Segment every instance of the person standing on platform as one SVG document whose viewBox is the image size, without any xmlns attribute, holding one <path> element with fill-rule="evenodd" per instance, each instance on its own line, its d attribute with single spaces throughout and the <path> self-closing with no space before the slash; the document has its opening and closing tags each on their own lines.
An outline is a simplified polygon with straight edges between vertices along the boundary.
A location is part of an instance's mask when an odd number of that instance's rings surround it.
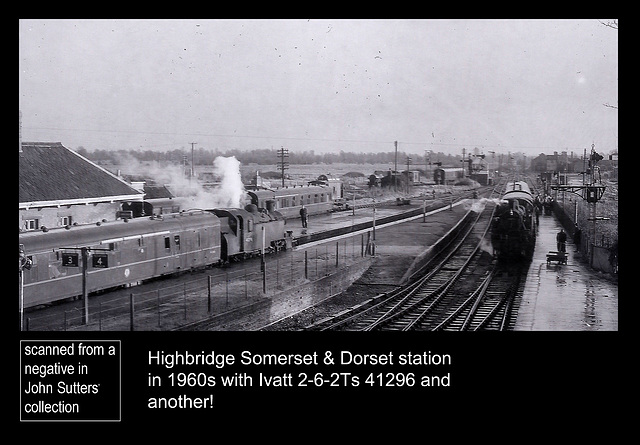
<svg viewBox="0 0 640 445">
<path fill-rule="evenodd" d="M 567 236 L 563 229 L 561 229 L 559 233 L 558 233 L 556 237 L 557 241 L 557 248 L 558 252 L 566 252 L 566 242 Z"/>
<path fill-rule="evenodd" d="M 579 252 L 580 248 L 582 235 L 581 229 L 579 228 L 577 223 L 575 223 L 575 225 L 573 237 L 573 241 L 576 246 L 576 248 Z"/>
<path fill-rule="evenodd" d="M 308 214 L 307 210 L 303 204 L 300 210 L 300 213 L 302 226 L 303 228 L 307 228 L 308 226 Z"/>
</svg>

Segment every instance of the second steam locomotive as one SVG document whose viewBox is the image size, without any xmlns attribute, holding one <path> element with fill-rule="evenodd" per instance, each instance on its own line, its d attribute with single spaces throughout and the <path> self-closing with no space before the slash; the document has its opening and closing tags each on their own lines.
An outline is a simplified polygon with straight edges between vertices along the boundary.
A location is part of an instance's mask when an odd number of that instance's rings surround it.
<svg viewBox="0 0 640 445">
<path fill-rule="evenodd" d="M 517 261 L 530 259 L 535 246 L 536 232 L 536 223 L 534 199 L 527 183 L 523 181 L 514 181 L 506 184 L 501 204 L 497 206 L 491 226 L 491 240 L 494 252 L 500 261 Z"/>
</svg>

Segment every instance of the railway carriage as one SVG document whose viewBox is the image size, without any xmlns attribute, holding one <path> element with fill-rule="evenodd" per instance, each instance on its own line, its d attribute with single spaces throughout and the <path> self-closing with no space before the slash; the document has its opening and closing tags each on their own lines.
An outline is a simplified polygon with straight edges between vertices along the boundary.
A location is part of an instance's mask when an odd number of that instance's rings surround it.
<svg viewBox="0 0 640 445">
<path fill-rule="evenodd" d="M 280 188 L 272 190 L 255 190 L 247 192 L 250 197 L 251 203 L 256 206 L 258 210 L 265 209 L 269 212 L 277 211 L 281 215 L 286 218 L 295 218 L 300 216 L 300 208 L 304 205 L 307 210 L 309 215 L 326 213 L 333 210 L 333 195 L 332 188 L 320 185 L 312 186 L 293 186 Z"/>
<path fill-rule="evenodd" d="M 495 255 L 501 260 L 521 260 L 530 258 L 534 250 L 536 234 L 536 225 L 534 199 L 526 182 L 522 181 L 507 182 L 501 204 L 497 206 L 491 227 L 491 239 Z"/>
<path fill-rule="evenodd" d="M 444 185 L 448 185 L 452 184 L 461 179 L 464 178 L 464 168 L 450 168 L 443 167 L 434 169 L 433 177 L 435 184 Z"/>
<path fill-rule="evenodd" d="M 24 307 L 48 303 L 81 294 L 83 270 L 86 266 L 87 293 L 142 281 L 151 278 L 220 262 L 221 245 L 220 220 L 214 213 L 202 211 L 191 211 L 157 217 L 115 221 L 41 231 L 20 233 L 19 240 L 32 264 L 29 270 L 23 270 Z M 83 264 L 82 246 L 87 248 L 87 263 Z"/>
</svg>

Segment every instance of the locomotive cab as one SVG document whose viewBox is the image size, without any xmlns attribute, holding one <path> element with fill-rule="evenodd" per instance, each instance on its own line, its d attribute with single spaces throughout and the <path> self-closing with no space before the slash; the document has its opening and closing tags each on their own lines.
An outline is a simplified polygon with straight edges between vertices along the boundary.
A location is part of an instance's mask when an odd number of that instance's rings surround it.
<svg viewBox="0 0 640 445">
<path fill-rule="evenodd" d="M 213 212 L 220 220 L 221 242 L 221 257 L 223 261 L 227 261 L 239 255 L 241 256 L 245 251 L 245 232 L 248 232 L 249 225 L 245 216 L 237 213 L 238 209 L 214 209 Z"/>
<path fill-rule="evenodd" d="M 212 210 L 220 220 L 221 227 L 222 251 L 221 257 L 225 261 L 238 260 L 252 256 L 261 252 L 263 247 L 263 235 L 265 251 L 277 251 L 287 246 L 284 227 L 285 221 L 276 212 L 270 213 L 263 209 L 259 211 L 256 205 L 249 204 L 245 209 L 228 208 Z"/>
</svg>

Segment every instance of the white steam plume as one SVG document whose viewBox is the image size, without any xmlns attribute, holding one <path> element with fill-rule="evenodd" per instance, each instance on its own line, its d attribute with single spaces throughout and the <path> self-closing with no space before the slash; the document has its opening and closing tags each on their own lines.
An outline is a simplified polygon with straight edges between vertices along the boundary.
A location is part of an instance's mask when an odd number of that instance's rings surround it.
<svg viewBox="0 0 640 445">
<path fill-rule="evenodd" d="M 245 196 L 245 190 L 242 182 L 240 170 L 240 162 L 233 156 L 231 157 L 217 157 L 214 161 L 214 173 L 221 178 L 220 185 L 215 189 L 215 193 L 218 197 L 219 204 L 214 207 L 230 207 L 235 208 L 244 207 L 243 203 Z"/>
<path fill-rule="evenodd" d="M 214 176 L 220 181 L 217 186 L 210 188 L 205 188 L 194 178 L 186 177 L 182 165 L 171 164 L 167 165 L 156 162 L 140 162 L 133 158 L 122 159 L 123 173 L 139 175 L 152 180 L 159 184 L 166 185 L 175 197 L 175 199 L 180 205 L 180 210 L 222 208 L 226 207 L 243 208 L 246 194 L 241 178 L 240 163 L 235 157 L 217 157 L 214 161 Z"/>
<path fill-rule="evenodd" d="M 219 184 L 211 188 L 205 188 L 194 179 L 190 183 L 187 178 L 185 186 L 180 190 L 174 187 L 177 195 L 186 198 L 180 199 L 181 206 L 181 210 L 186 210 L 196 208 L 204 209 L 223 208 L 244 208 L 245 192 L 244 186 L 241 180 L 240 163 L 234 156 L 230 157 L 217 157 L 214 161 L 214 176 L 219 180 Z"/>
<path fill-rule="evenodd" d="M 465 210 L 470 210 L 475 213 L 480 213 L 484 208 L 486 203 L 491 202 L 497 205 L 504 201 L 499 198 L 481 198 L 479 199 L 468 199 L 464 205 Z"/>
</svg>

